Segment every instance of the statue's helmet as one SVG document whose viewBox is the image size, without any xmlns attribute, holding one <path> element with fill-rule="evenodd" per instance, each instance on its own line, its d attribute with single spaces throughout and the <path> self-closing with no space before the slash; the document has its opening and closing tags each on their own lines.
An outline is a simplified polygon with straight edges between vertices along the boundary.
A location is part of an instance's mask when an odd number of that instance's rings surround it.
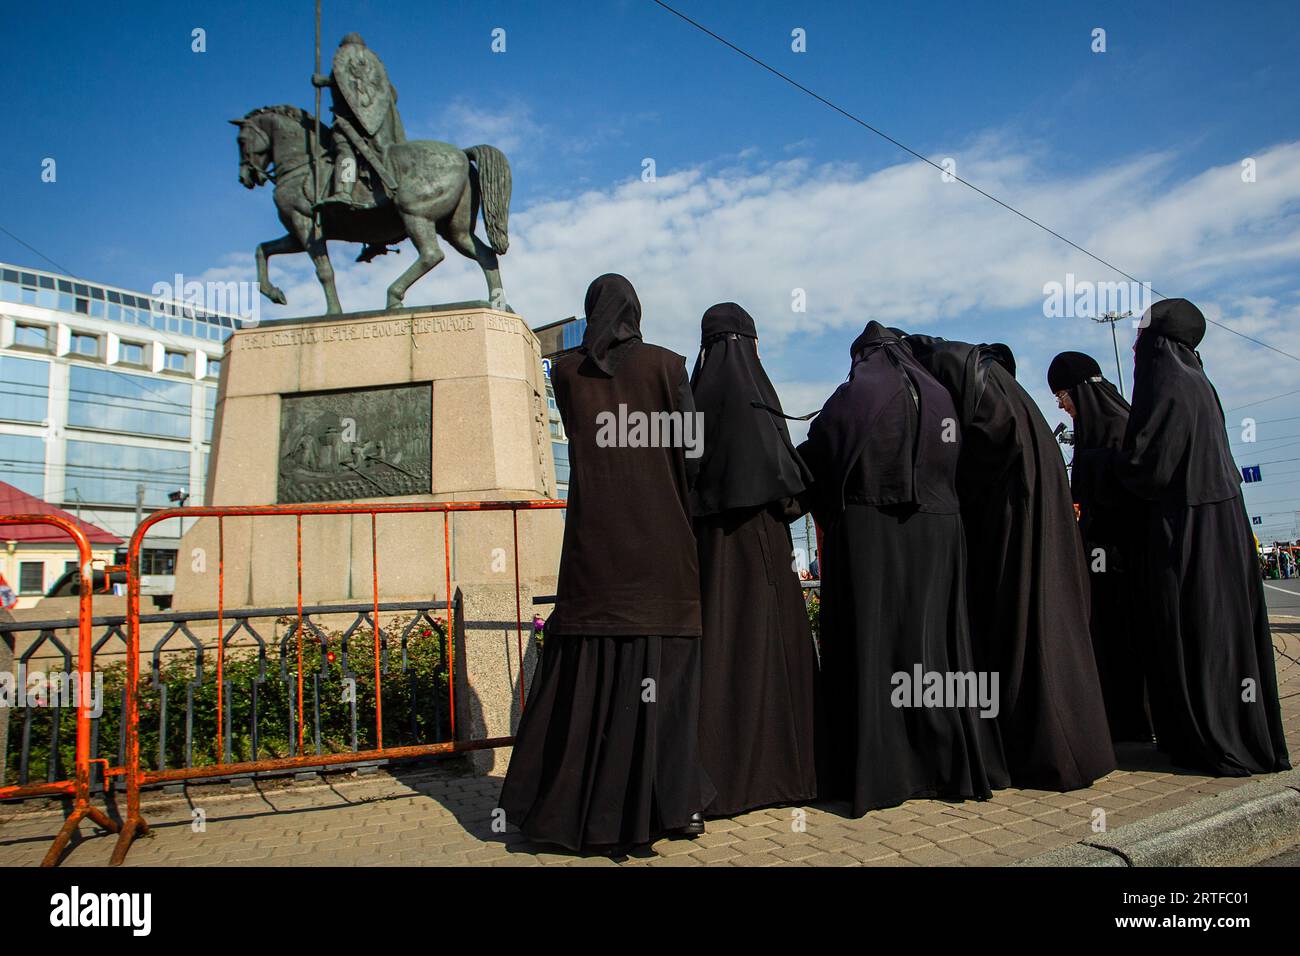
<svg viewBox="0 0 1300 956">
<path fill-rule="evenodd" d="M 355 44 L 365 48 L 366 45 L 360 34 L 355 32 L 350 32 L 344 36 L 340 42 L 340 47 L 350 44 Z"/>
</svg>

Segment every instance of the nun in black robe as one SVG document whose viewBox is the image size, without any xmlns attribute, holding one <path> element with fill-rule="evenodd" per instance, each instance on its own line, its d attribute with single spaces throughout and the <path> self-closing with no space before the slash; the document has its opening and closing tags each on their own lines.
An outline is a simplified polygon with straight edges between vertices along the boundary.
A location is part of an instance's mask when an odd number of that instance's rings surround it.
<svg viewBox="0 0 1300 956">
<path fill-rule="evenodd" d="M 853 817 L 914 798 L 990 798 L 990 773 L 1001 765 L 991 723 L 974 700 L 941 699 L 920 707 L 911 683 L 918 674 L 969 674 L 974 670 L 967 619 L 963 530 L 954 484 L 961 435 L 943 425 L 955 415 L 950 396 L 913 358 L 895 334 L 873 321 L 853 344 L 851 376 L 828 400 L 799 449 L 815 478 L 810 501 L 823 533 L 821 639 L 826 725 L 818 740 L 822 797 L 849 800 Z"/>
<path fill-rule="evenodd" d="M 1014 357 L 1005 345 L 973 345 L 920 335 L 905 336 L 914 356 L 952 395 L 961 424 L 962 442 L 957 485 L 968 546 L 968 591 L 974 654 L 980 671 L 998 671 L 1002 701 L 997 721 L 1012 786 L 1064 791 L 1086 787 L 1116 767 L 1089 631 L 1089 598 L 1084 558 L 1062 454 L 1036 404 L 1016 381 Z"/>
<path fill-rule="evenodd" d="M 1165 299 L 1152 306 L 1144 316 L 1135 348 L 1134 399 L 1122 449 L 1113 456 L 1118 480 L 1144 502 L 1141 546 L 1146 635 L 1150 650 L 1149 699 L 1158 746 L 1178 764 L 1229 777 L 1286 770 L 1290 765 L 1281 720 L 1267 610 L 1250 527 L 1226 434 L 1223 410 L 1195 349 L 1206 331 L 1203 314 L 1186 299 Z"/>
<path fill-rule="evenodd" d="M 1112 740 L 1150 742 L 1152 730 L 1146 707 L 1140 600 L 1134 569 L 1134 529 L 1139 517 L 1139 501 L 1106 476 L 1111 452 L 1121 446 L 1129 417 L 1129 406 L 1092 357 L 1080 352 L 1060 352 L 1048 368 L 1048 385 L 1073 418 L 1073 458 L 1070 477 L 1073 499 L 1079 507 L 1079 528 L 1084 545 L 1091 592 L 1091 636 Z"/>
<path fill-rule="evenodd" d="M 615 851 L 649 842 L 670 831 L 702 832 L 701 812 L 714 796 L 698 756 L 701 621 L 696 547 L 689 513 L 686 432 L 678 432 L 676 441 L 651 443 L 647 428 L 636 429 L 636 415 L 669 412 L 683 422 L 695 412 L 683 356 L 641 341 L 639 301 L 624 277 L 604 274 L 592 283 L 586 296 L 587 327 L 581 350 L 556 360 L 551 375 L 557 404 L 570 441 L 570 486 L 555 609 L 547 624 L 545 645 L 521 720 L 500 801 L 507 820 L 531 839 L 577 850 Z M 609 424 L 626 414 L 625 436 Z"/>
<path fill-rule="evenodd" d="M 808 802 L 817 796 L 814 744 L 814 685 L 817 663 L 788 523 L 802 512 L 794 500 L 805 492 L 810 476 L 791 443 L 778 397 L 760 361 L 754 321 L 737 303 L 726 303 L 710 307 L 702 318 L 701 351 L 691 378 L 696 408 L 703 417 L 704 449 L 691 495 L 700 565 L 703 629 L 700 752 L 704 768 L 718 794 L 706 813 L 727 816 L 765 805 Z"/>
</svg>

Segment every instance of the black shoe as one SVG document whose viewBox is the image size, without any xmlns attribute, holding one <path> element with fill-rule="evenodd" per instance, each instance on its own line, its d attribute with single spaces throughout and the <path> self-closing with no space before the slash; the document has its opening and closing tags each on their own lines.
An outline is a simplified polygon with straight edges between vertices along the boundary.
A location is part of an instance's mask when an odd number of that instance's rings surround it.
<svg viewBox="0 0 1300 956">
<path fill-rule="evenodd" d="M 689 823 L 675 831 L 679 835 L 691 837 L 702 836 L 705 832 L 705 822 L 702 812 L 697 811 L 691 815 Z"/>
</svg>

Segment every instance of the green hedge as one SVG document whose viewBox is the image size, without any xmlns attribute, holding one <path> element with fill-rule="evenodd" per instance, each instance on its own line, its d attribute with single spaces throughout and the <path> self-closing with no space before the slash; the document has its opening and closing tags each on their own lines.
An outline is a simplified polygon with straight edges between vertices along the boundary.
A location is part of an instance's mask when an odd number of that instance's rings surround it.
<svg viewBox="0 0 1300 956">
<path fill-rule="evenodd" d="M 384 745 L 395 746 L 435 742 L 449 736 L 449 694 L 442 647 L 445 624 L 416 626 L 407 642 L 405 671 L 401 669 L 400 635 L 410 617 L 397 619 L 383 629 L 389 641 L 387 671 L 381 674 Z M 258 687 L 258 759 L 289 757 L 291 736 L 296 738 L 296 720 L 290 725 L 290 698 L 298 696 L 296 639 L 289 644 L 286 668 L 290 680 L 281 680 L 278 644 L 268 643 L 264 681 Z M 230 648 L 223 664 L 227 687 L 224 705 L 230 712 L 232 761 L 252 760 L 252 684 L 262 670 L 256 648 Z M 345 699 L 340 632 L 327 632 L 326 659 L 320 681 L 321 750 L 326 753 L 352 750 L 352 705 Z M 158 680 L 167 686 L 166 767 L 184 767 L 187 687 L 195 677 L 193 652 L 163 653 Z M 192 765 L 201 766 L 219 762 L 215 647 L 205 647 L 202 681 L 194 687 Z M 375 730 L 374 657 L 372 632 L 362 627 L 349 641 L 349 663 L 356 681 L 357 745 L 362 750 L 377 746 Z M 126 671 L 125 661 L 103 667 L 103 712 L 99 720 L 98 755 L 116 762 L 121 724 L 121 704 Z M 140 744 L 142 765 L 157 768 L 161 695 L 147 666 L 140 679 Z M 304 753 L 315 753 L 315 710 L 313 678 L 322 659 L 321 641 L 308 630 L 303 640 Z M 32 711 L 30 783 L 46 779 L 50 733 L 56 710 L 43 708 Z M 70 777 L 74 766 L 76 717 L 73 707 L 56 712 L 60 723 L 58 778 Z M 10 713 L 8 782 L 17 783 L 23 711 L 17 708 Z M 434 721 L 435 698 L 441 724 Z"/>
</svg>

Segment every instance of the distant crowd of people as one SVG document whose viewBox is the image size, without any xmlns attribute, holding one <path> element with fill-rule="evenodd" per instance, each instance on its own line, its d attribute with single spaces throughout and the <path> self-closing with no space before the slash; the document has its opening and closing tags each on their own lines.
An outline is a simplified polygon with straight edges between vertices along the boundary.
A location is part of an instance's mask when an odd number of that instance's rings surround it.
<svg viewBox="0 0 1300 956">
<path fill-rule="evenodd" d="M 850 348 L 848 378 L 827 400 L 798 448 L 761 359 L 755 321 L 736 303 L 717 304 L 703 313 L 700 355 L 688 379 L 683 357 L 642 340 L 640 303 L 627 278 L 604 274 L 587 289 L 584 345 L 551 367 L 556 400 L 570 440 L 570 492 L 555 610 L 524 710 L 501 799 L 508 820 L 531 838 L 577 850 L 618 851 L 670 833 L 702 834 L 706 819 L 764 806 L 838 800 L 854 817 L 913 798 L 984 799 L 1004 787 L 1073 791 L 1116 768 L 1115 742 L 1152 742 L 1177 763 L 1222 776 L 1267 773 L 1288 768 L 1262 583 L 1220 405 L 1196 352 L 1206 324 L 1194 304 L 1175 298 L 1149 309 L 1136 344 L 1132 408 L 1085 354 L 1065 351 L 1050 364 L 1049 385 L 1074 419 L 1075 454 L 1071 481 L 1046 420 L 1015 377 L 1015 357 L 1006 345 L 955 342 L 869 323 Z M 668 443 L 611 444 L 599 437 L 597 418 L 623 407 L 648 413 L 703 416 L 703 452 L 695 457 Z M 811 512 L 820 531 L 820 649 L 811 638 L 788 522 Z"/>
<path fill-rule="evenodd" d="M 1261 548 L 1259 556 L 1261 576 L 1265 578 L 1282 579 L 1290 579 L 1296 577 L 1298 568 L 1295 552 L 1300 547 L 1300 543 L 1294 544 L 1282 542 L 1274 542 L 1270 548 Z"/>
</svg>

